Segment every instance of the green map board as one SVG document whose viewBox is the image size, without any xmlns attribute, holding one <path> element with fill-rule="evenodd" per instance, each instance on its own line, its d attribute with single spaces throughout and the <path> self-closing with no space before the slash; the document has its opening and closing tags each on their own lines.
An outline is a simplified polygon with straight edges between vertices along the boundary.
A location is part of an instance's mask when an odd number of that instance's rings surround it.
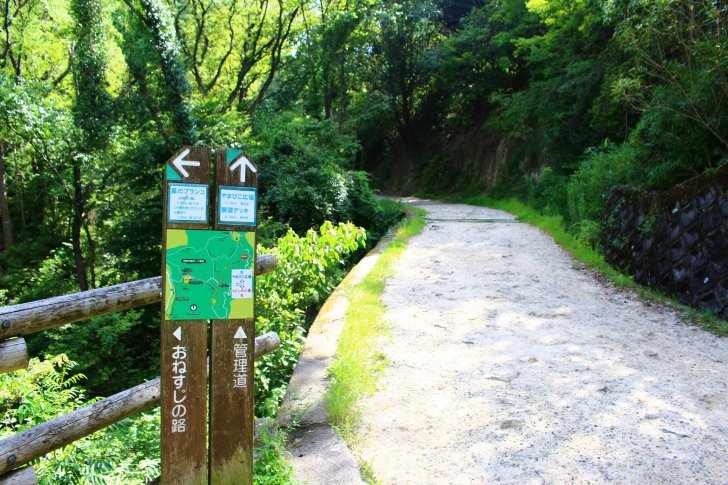
<svg viewBox="0 0 728 485">
<path fill-rule="evenodd" d="M 165 320 L 247 319 L 254 317 L 253 303 L 254 299 L 254 258 L 255 232 L 167 229 L 166 262 Z"/>
</svg>

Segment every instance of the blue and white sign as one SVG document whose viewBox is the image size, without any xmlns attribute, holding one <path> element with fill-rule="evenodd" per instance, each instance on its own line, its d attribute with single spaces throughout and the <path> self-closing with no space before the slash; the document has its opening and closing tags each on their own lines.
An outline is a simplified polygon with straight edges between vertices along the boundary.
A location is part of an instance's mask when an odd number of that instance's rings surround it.
<svg viewBox="0 0 728 485">
<path fill-rule="evenodd" d="M 168 190 L 168 202 L 167 221 L 173 223 L 208 223 L 208 185 L 204 184 L 169 183 Z"/>
<path fill-rule="evenodd" d="M 257 189 L 247 187 L 219 186 L 218 209 L 218 222 L 221 224 L 247 226 L 256 226 L 257 222 L 256 208 L 257 194 Z"/>
</svg>

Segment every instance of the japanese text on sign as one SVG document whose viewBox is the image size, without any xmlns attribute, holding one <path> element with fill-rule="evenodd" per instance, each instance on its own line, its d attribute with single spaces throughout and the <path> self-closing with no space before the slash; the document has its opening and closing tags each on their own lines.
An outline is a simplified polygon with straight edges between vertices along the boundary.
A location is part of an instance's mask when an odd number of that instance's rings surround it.
<svg viewBox="0 0 728 485">
<path fill-rule="evenodd" d="M 185 347 L 180 345 L 173 347 L 172 358 L 172 381 L 174 386 L 173 393 L 172 424 L 172 433 L 186 433 L 186 422 L 187 408 L 185 402 L 187 397 L 186 390 L 184 386 L 186 378 L 187 368 L 186 357 L 187 359 L 187 351 Z"/>
<path fill-rule="evenodd" d="M 240 299 L 253 298 L 253 269 L 233 269 L 231 272 L 231 299 Z"/>
<path fill-rule="evenodd" d="M 168 222 L 176 222 L 180 223 L 189 222 L 193 222 L 208 223 L 208 186 L 203 184 L 186 184 L 170 183 L 168 189 L 168 211 L 167 218 Z"/>
<path fill-rule="evenodd" d="M 225 186 L 221 186 L 219 190 L 219 207 L 218 222 L 230 225 L 239 225 L 256 226 L 256 204 L 257 190 L 253 188 Z"/>
<path fill-rule="evenodd" d="M 235 358 L 233 372 L 233 388 L 247 388 L 247 357 L 248 345 L 240 343 L 234 345 Z"/>
</svg>

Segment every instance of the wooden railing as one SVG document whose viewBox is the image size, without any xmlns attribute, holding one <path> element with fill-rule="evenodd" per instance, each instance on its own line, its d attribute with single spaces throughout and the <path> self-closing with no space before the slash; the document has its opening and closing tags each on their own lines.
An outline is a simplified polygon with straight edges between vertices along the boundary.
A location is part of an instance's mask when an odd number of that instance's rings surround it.
<svg viewBox="0 0 728 485">
<path fill-rule="evenodd" d="M 161 302 L 161 276 L 39 301 L 4 307 L 0 307 L 0 374 L 26 368 L 29 362 L 28 346 L 22 336 L 63 325 L 107 314 Z M 160 377 L 149 381 L 111 396 L 65 415 L 21 432 L 0 442 L 0 484 L 37 484 L 33 467 L 20 468 L 33 460 L 126 418 L 160 404 Z M 279 336 L 271 332 L 255 338 L 255 358 L 259 357 L 275 350 L 280 344 Z M 256 260 L 255 268 L 256 276 L 274 272 L 277 262 L 274 255 L 260 255 Z"/>
</svg>

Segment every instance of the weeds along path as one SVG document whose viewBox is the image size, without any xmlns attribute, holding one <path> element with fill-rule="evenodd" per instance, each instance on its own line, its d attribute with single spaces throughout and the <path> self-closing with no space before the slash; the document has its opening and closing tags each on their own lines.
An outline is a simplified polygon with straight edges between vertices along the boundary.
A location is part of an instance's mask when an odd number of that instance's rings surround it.
<svg viewBox="0 0 728 485">
<path fill-rule="evenodd" d="M 609 287 L 581 269 L 542 231 L 522 223 L 485 221 L 513 218 L 504 212 L 468 206 L 414 201 L 428 211 L 429 222 L 422 234 L 411 239 L 383 293 L 393 334 L 380 348 L 389 361 L 378 392 L 362 401 L 365 439 L 360 450 L 382 484 L 679 483 L 728 484 L 728 341 L 682 322 L 674 310 L 642 303 L 634 295 Z"/>
</svg>

